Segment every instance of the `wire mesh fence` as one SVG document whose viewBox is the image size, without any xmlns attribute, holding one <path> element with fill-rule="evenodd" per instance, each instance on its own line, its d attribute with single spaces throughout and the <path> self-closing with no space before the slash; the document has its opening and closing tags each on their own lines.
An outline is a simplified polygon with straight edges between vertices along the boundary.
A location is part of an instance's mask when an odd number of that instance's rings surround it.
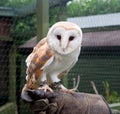
<svg viewBox="0 0 120 114">
<path fill-rule="evenodd" d="M 113 1 L 115 0 L 109 0 L 109 2 L 104 0 L 98 1 L 100 0 L 90 0 L 92 1 L 86 0 L 72 0 L 74 1 L 66 0 L 49 0 L 49 27 L 55 23 L 55 22 L 64 20 L 67 21 L 71 21 L 78 24 L 82 28 L 83 32 L 83 40 L 82 47 L 78 62 L 63 80 L 64 85 L 69 88 L 73 88 L 73 78 L 77 79 L 77 76 L 80 75 L 80 80 L 79 91 L 82 92 L 94 93 L 93 86 L 92 88 L 91 81 L 94 82 L 99 93 L 106 97 L 107 101 L 111 103 L 116 102 L 120 102 L 120 70 L 120 20 L 119 22 L 120 14 L 120 8 L 118 4 L 114 10 L 113 11 L 109 11 L 116 3 L 120 2 L 119 0 Z M 37 16 L 35 11 L 37 0 L 4 0 L 0 2 L 0 85 L 0 107 L 1 107 L 8 103 L 12 101 L 16 101 L 18 114 L 31 113 L 28 106 L 22 102 L 20 94 L 23 87 L 25 83 L 26 69 L 25 58 L 31 53 L 33 48 L 37 42 L 37 38 L 35 37 L 37 34 Z M 109 6 L 107 11 L 103 12 L 103 7 L 98 2 Z M 90 7 L 90 3 L 94 5 L 92 12 L 88 11 Z M 105 15 L 93 16 L 87 16 L 95 14 L 103 14 Z M 116 15 L 108 15 L 108 13 L 113 13 Z M 114 18 L 113 21 L 109 19 Z M 82 3 L 81 7 L 79 3 Z M 84 11 L 81 11 L 83 7 Z M 90 25 L 89 23 L 94 23 Z M 88 5 L 89 7 L 87 11 Z M 15 94 L 15 98 L 13 97 Z"/>
</svg>

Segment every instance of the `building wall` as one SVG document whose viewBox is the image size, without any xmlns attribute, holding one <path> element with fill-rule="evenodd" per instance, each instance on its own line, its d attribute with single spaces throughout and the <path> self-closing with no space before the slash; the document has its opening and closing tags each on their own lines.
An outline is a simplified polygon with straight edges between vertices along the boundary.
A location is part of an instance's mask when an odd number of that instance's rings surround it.
<svg viewBox="0 0 120 114">
<path fill-rule="evenodd" d="M 86 56 L 81 55 L 79 59 L 77 64 L 75 66 L 71 71 L 69 74 L 70 78 L 68 77 L 69 82 L 69 86 L 72 87 L 72 78 L 77 76 L 79 74 L 81 78 L 80 79 L 79 91 L 82 92 L 94 93 L 93 89 L 91 85 L 90 81 L 94 81 L 98 90 L 99 93 L 104 95 L 105 93 L 105 89 L 103 84 L 103 80 L 105 82 L 106 80 L 109 84 L 111 93 L 113 91 L 115 91 L 120 92 L 120 74 L 120 56 L 106 56 L 104 55 L 100 56 L 96 55 L 92 56 L 90 55 Z"/>
</svg>

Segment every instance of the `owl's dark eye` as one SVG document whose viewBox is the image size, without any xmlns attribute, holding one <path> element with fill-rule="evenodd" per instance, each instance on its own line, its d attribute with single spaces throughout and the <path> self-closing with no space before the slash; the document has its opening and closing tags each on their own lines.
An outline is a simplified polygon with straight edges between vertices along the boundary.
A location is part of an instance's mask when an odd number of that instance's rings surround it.
<svg viewBox="0 0 120 114">
<path fill-rule="evenodd" d="M 75 37 L 74 36 L 70 36 L 69 38 L 69 42 L 70 41 L 74 40 Z"/>
<path fill-rule="evenodd" d="M 61 35 L 58 35 L 56 36 L 58 40 L 61 40 Z"/>
</svg>

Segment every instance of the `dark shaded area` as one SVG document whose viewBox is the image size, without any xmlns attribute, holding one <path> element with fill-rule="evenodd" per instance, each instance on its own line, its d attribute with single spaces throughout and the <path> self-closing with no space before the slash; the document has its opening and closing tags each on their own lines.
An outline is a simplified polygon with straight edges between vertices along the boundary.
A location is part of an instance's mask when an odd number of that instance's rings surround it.
<svg viewBox="0 0 120 114">
<path fill-rule="evenodd" d="M 9 79 L 8 74 L 9 76 L 9 52 L 8 54 L 9 50 L 10 46 L 11 46 L 11 42 L 1 41 L 0 42 L 0 105 L 1 105 L 5 104 L 8 100 L 8 91 Z"/>
</svg>

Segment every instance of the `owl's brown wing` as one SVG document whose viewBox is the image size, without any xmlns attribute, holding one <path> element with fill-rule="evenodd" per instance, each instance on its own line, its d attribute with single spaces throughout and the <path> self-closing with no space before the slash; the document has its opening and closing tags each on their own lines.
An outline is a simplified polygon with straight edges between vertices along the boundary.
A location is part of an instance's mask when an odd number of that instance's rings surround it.
<svg viewBox="0 0 120 114">
<path fill-rule="evenodd" d="M 35 86 L 36 80 L 38 80 L 43 72 L 43 69 L 42 69 L 47 62 L 48 64 L 48 61 L 50 61 L 54 54 L 52 50 L 50 50 L 47 44 L 47 39 L 45 38 L 43 39 L 35 46 L 33 51 L 28 57 L 26 60 L 27 68 L 26 72 L 27 74 L 27 82 L 28 88 L 33 88 L 34 90 Z"/>
</svg>

